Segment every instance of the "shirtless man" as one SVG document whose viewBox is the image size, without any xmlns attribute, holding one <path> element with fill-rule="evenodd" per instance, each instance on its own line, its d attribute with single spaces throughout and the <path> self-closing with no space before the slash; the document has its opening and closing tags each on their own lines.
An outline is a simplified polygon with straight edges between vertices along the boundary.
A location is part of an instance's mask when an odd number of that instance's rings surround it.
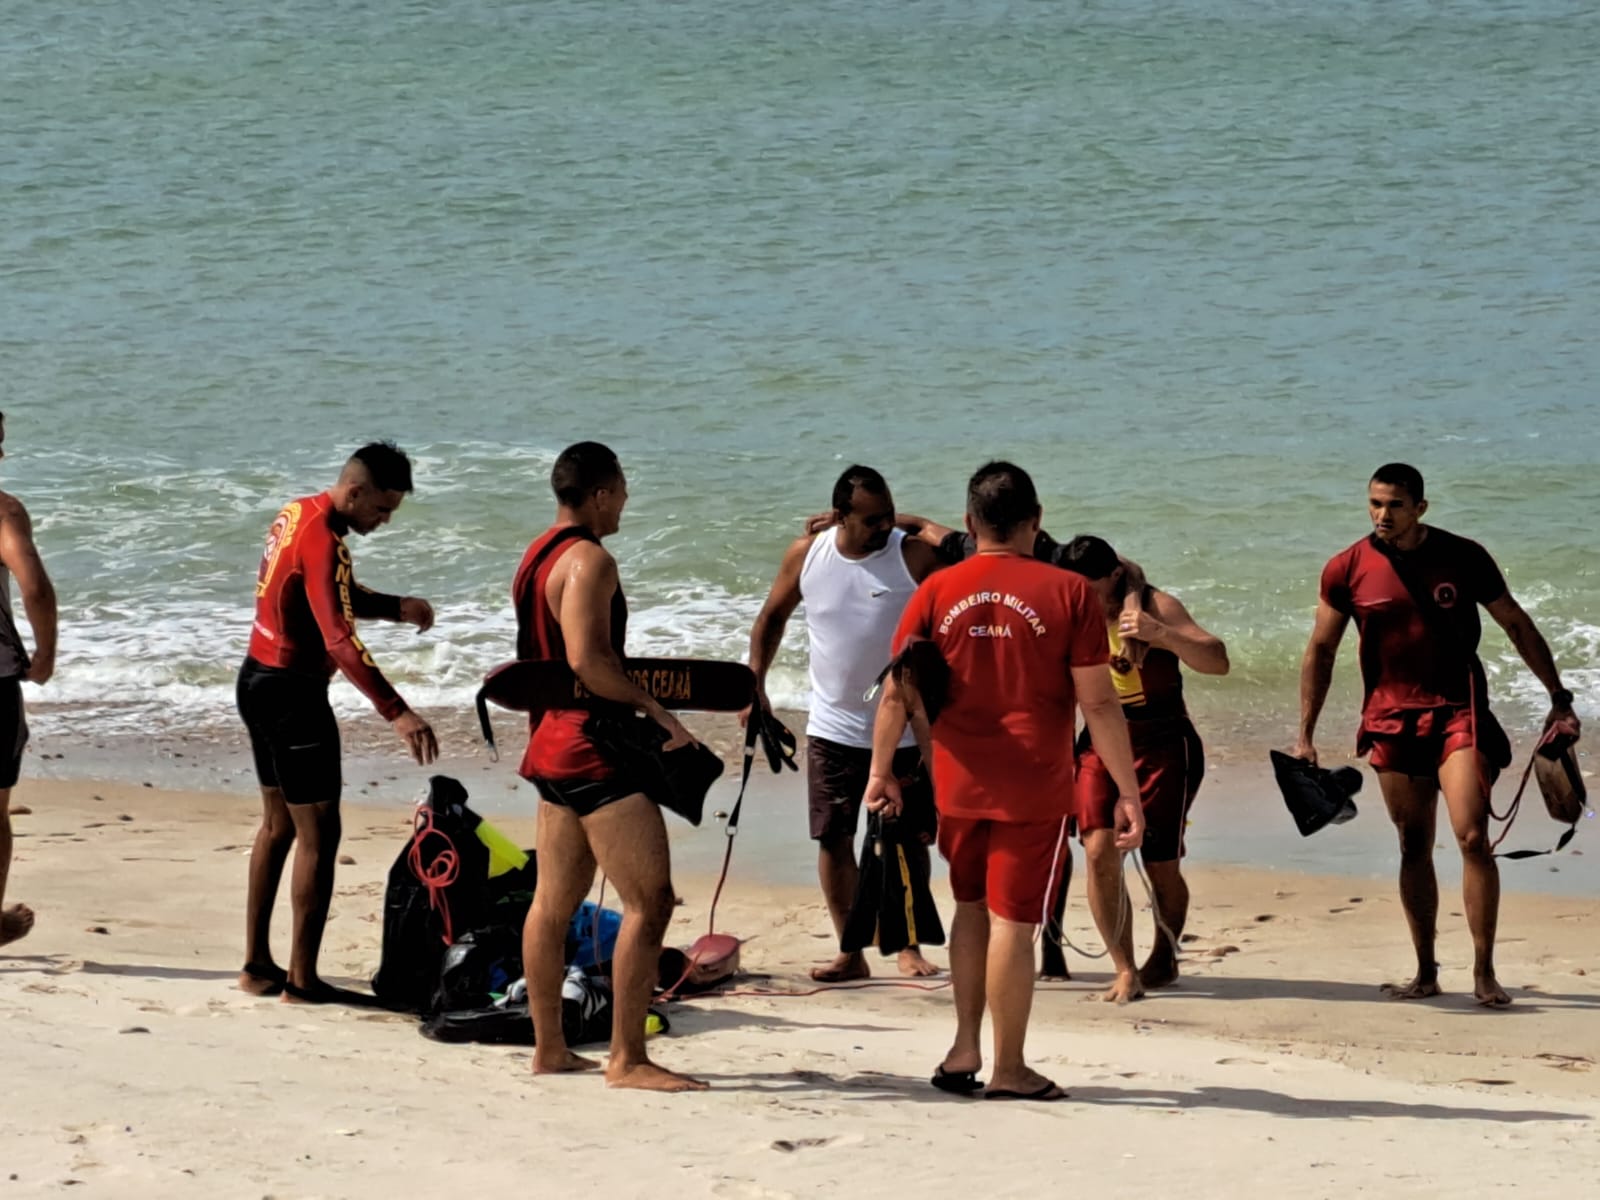
<svg viewBox="0 0 1600 1200">
<path fill-rule="evenodd" d="M 836 936 L 842 936 L 857 888 L 859 869 L 854 843 L 870 762 L 876 700 L 863 699 L 887 662 L 900 613 L 919 583 L 942 565 L 935 551 L 896 528 L 894 502 L 884 478 L 874 469 L 857 465 L 847 468 L 834 485 L 832 526 L 791 543 L 750 635 L 749 664 L 758 681 L 757 703 L 770 712 L 765 683 L 790 617 L 803 602 L 810 645 L 809 668 L 811 703 L 806 733 L 810 836 L 818 845 L 818 874 Z M 911 804 L 932 805 L 912 731 L 906 730 L 893 764 L 901 780 L 920 779 L 925 786 L 905 788 Z M 810 971 L 813 980 L 830 983 L 867 978 L 871 972 L 863 952 L 843 953 Z M 899 972 L 909 976 L 932 976 L 938 971 L 914 945 L 898 954 Z M 930 869 L 926 847 L 907 846 L 908 868 L 925 883 Z"/>
<path fill-rule="evenodd" d="M 31 521 L 23 504 L 13 496 L 0 491 L 0 946 L 19 940 L 31 931 L 35 918 L 33 911 L 22 903 L 6 907 L 4 902 L 13 850 L 13 838 L 9 812 L 10 794 L 19 777 L 22 757 L 28 738 L 20 685 L 24 681 L 43 686 L 54 672 L 57 636 L 57 609 L 55 592 L 33 539 Z M 36 643 L 31 657 L 27 652 L 13 618 L 10 583 L 15 578 Z M 0 412 L 0 458 L 4 457 L 4 415 Z"/>
<path fill-rule="evenodd" d="M 1033 998 L 1034 934 L 1048 914 L 1072 802 L 1074 763 L 1072 744 L 1075 710 L 1079 709 L 1117 787 L 1115 844 L 1122 850 L 1136 849 L 1144 830 L 1125 719 L 1108 671 L 1109 649 L 1102 609 L 1083 577 L 1042 564 L 1032 556 L 1042 510 L 1028 474 L 1013 464 L 995 461 L 980 468 L 969 482 L 967 523 L 977 542 L 974 556 L 929 577 L 908 603 L 895 637 L 896 652 L 919 638 L 933 642 L 949 666 L 948 700 L 931 728 L 939 849 L 949 864 L 951 889 L 957 903 L 949 955 L 958 1023 L 955 1039 L 931 1081 L 942 1090 L 971 1094 L 982 1087 L 980 1033 L 986 1008 L 993 1018 L 995 1054 L 987 1099 L 1051 1101 L 1066 1093 L 1026 1064 L 1023 1047 Z M 873 811 L 897 812 L 902 794 L 891 763 L 908 718 L 907 692 L 891 677 L 877 715 L 867 805 Z"/>
<path fill-rule="evenodd" d="M 1374 532 L 1330 560 L 1323 570 L 1315 624 L 1302 665 L 1300 731 L 1294 754 L 1315 764 L 1314 731 L 1330 685 L 1339 643 L 1352 617 L 1358 625 L 1364 696 L 1356 753 L 1369 756 L 1401 844 L 1400 891 L 1417 958 L 1416 976 L 1408 983 L 1384 986 L 1387 993 L 1403 1000 L 1440 995 L 1435 947 L 1438 889 L 1432 856 L 1440 790 L 1462 858 L 1465 910 L 1474 945 L 1474 991 L 1479 1004 L 1496 1009 L 1512 1003 L 1496 977 L 1493 959 L 1500 887 L 1488 830 L 1491 783 L 1513 758 L 1509 741 L 1489 709 L 1485 673 L 1476 653 L 1481 634 L 1479 605 L 1502 627 L 1528 667 L 1549 692 L 1551 707 L 1545 723 L 1576 718 L 1546 641 L 1514 598 L 1493 558 L 1479 544 L 1421 522 L 1428 508 L 1422 475 L 1408 464 L 1392 463 L 1379 468 L 1368 484 L 1368 511 Z"/>
<path fill-rule="evenodd" d="M 241 989 L 260 995 L 281 994 L 286 1003 L 358 1002 L 359 996 L 321 981 L 316 967 L 333 891 L 336 858 L 341 835 L 340 798 L 342 786 L 339 730 L 327 696 L 331 677 L 339 670 L 373 702 L 419 764 L 430 764 L 437 756 L 437 740 L 428 722 L 411 710 L 379 670 L 355 630 L 360 618 L 411 623 L 424 632 L 433 625 L 433 611 L 424 599 L 378 594 L 356 584 L 345 534 L 365 535 L 387 524 L 412 486 L 410 459 L 392 443 L 363 445 L 345 464 L 334 487 L 294 501 L 283 509 L 269 531 L 256 585 L 256 615 L 247 656 L 238 676 L 237 705 L 248 732 L 263 800 L 263 820 L 251 853 L 247 896 L 246 961 L 238 980 Z M 268 943 L 272 911 L 289 850 L 298 842 L 292 884 L 293 938 L 288 972 L 276 965 Z"/>
<path fill-rule="evenodd" d="M 1099 537 L 1080 536 L 1064 547 L 1059 564 L 1086 577 L 1103 608 L 1111 647 L 1111 678 L 1126 717 L 1145 820 L 1145 838 L 1139 851 L 1153 894 L 1156 927 L 1151 954 L 1136 974 L 1133 965 L 1132 908 L 1125 884 L 1122 853 L 1114 844 L 1116 787 L 1089 735 L 1080 738 L 1076 789 L 1077 819 L 1089 866 L 1088 892 L 1091 910 L 1117 974 L 1103 999 L 1123 1004 L 1178 979 L 1177 944 L 1186 923 L 1190 893 L 1180 870 L 1187 814 L 1204 776 L 1204 751 L 1183 701 L 1182 665 L 1207 675 L 1225 675 L 1230 668 L 1225 643 L 1196 624 L 1180 600 L 1148 585 L 1136 592 L 1128 587 L 1125 570 L 1113 548 Z M 1138 667 L 1122 654 L 1123 638 L 1137 637 L 1149 647 Z M 1130 613 L 1124 604 L 1131 593 L 1141 605 Z"/>
<path fill-rule="evenodd" d="M 569 1050 L 560 1025 L 565 939 L 570 920 L 592 885 L 597 865 L 618 892 L 625 910 L 614 953 L 612 1040 L 604 1079 L 613 1087 L 670 1092 L 705 1090 L 706 1084 L 654 1065 L 646 1051 L 645 1028 L 663 940 L 675 904 L 666 831 L 658 806 L 623 769 L 609 762 L 584 732 L 586 712 L 560 710 L 536 715 L 520 771 L 540 792 L 537 830 L 538 884 L 523 933 L 524 966 L 536 1039 L 532 1067 L 535 1075 L 590 1070 L 598 1065 Z M 584 442 L 568 447 L 557 459 L 550 478 L 557 503 L 555 523 L 530 544 L 513 583 L 520 659 L 564 660 L 589 692 L 646 713 L 668 734 L 664 751 L 693 744 L 693 737 L 668 710 L 632 682 L 622 669 L 627 615 L 616 562 L 601 541 L 617 532 L 628 496 L 626 480 L 614 452 L 600 443 Z"/>
</svg>

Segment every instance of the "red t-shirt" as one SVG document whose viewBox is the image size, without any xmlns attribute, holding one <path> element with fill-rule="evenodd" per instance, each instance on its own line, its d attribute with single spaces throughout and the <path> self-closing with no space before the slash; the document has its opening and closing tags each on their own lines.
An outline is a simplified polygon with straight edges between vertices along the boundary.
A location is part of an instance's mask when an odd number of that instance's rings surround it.
<svg viewBox="0 0 1600 1200">
<path fill-rule="evenodd" d="M 518 659 L 567 661 L 566 645 L 559 620 L 545 597 L 549 579 L 557 563 L 580 540 L 595 542 L 595 537 L 579 526 L 554 526 L 531 542 L 513 581 L 513 602 L 518 618 Z M 530 715 L 530 738 L 519 772 L 527 780 L 607 779 L 615 772 L 583 731 L 589 714 L 580 710 L 556 710 Z M 612 597 L 611 641 L 619 657 L 623 654 L 628 613 L 620 585 Z"/>
<path fill-rule="evenodd" d="M 1355 619 L 1360 636 L 1360 659 L 1365 691 L 1364 718 L 1370 719 L 1407 711 L 1468 704 L 1471 673 L 1482 631 L 1477 606 L 1490 604 L 1506 594 L 1507 585 L 1495 561 L 1480 544 L 1431 526 L 1419 547 L 1404 554 L 1383 547 L 1371 535 L 1330 560 L 1321 574 L 1321 599 L 1331 607 Z M 1399 558 L 1436 603 L 1441 616 L 1430 622 L 1397 572 L 1392 555 Z"/>
<path fill-rule="evenodd" d="M 392 721 L 408 707 L 384 677 L 355 631 L 357 618 L 399 619 L 400 599 L 363 589 L 354 579 L 350 554 L 338 528 L 330 494 L 324 493 L 290 502 L 271 526 L 258 574 L 256 614 L 248 654 L 261 665 L 329 679 L 337 668 L 371 700 L 381 715 Z"/>
<path fill-rule="evenodd" d="M 981 554 L 930 576 L 910 599 L 895 635 L 895 653 L 916 636 L 934 641 L 952 669 L 948 700 L 933 728 L 933 773 L 938 809 L 948 816 L 1015 822 L 1049 821 L 1069 814 L 1074 782 L 1073 738 L 1076 700 L 1070 668 L 1108 665 L 1109 649 L 1103 609 L 1086 581 L 1077 574 L 1022 556 Z"/>
</svg>

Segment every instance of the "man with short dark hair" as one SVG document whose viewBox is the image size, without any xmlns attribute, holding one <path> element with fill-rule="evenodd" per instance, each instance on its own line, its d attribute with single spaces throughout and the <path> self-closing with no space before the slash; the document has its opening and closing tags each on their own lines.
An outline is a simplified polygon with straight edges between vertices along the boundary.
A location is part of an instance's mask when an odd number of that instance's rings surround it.
<svg viewBox="0 0 1600 1200">
<path fill-rule="evenodd" d="M 1166 986 L 1178 977 L 1177 951 L 1188 913 L 1189 891 L 1181 872 L 1186 818 L 1204 775 L 1204 750 L 1184 704 L 1181 666 L 1209 675 L 1225 675 L 1230 667 L 1224 642 L 1199 626 L 1176 597 L 1147 585 L 1137 591 L 1138 606 L 1131 611 L 1124 604 L 1132 590 L 1116 551 L 1104 539 L 1082 534 L 1062 549 L 1060 565 L 1087 578 L 1103 610 L 1111 646 L 1110 676 L 1126 717 L 1146 832 L 1139 851 L 1153 894 L 1156 928 L 1150 956 L 1136 973 L 1133 963 L 1132 908 L 1124 880 L 1123 852 L 1114 845 L 1115 802 L 1120 794 L 1088 732 L 1078 739 L 1077 822 L 1089 865 L 1088 893 L 1092 913 L 1117 975 L 1103 999 L 1123 1004 L 1144 995 L 1144 989 Z M 1124 638 L 1139 637 L 1149 649 L 1137 666 L 1123 652 Z"/>
<path fill-rule="evenodd" d="M 592 886 L 597 865 L 621 897 L 624 913 L 614 956 L 612 1037 L 605 1079 L 613 1087 L 669 1092 L 703 1090 L 707 1085 L 653 1064 L 645 1047 L 646 1020 L 664 937 L 675 904 L 666 831 L 658 806 L 624 766 L 610 761 L 584 730 L 588 714 L 576 709 L 535 713 L 520 773 L 540 790 L 536 844 L 540 878 L 524 928 L 523 955 L 535 1041 L 532 1069 L 536 1075 L 590 1070 L 597 1065 L 570 1051 L 561 1028 L 561 1001 L 566 933 L 574 913 Z M 530 544 L 513 583 L 519 659 L 564 661 L 593 695 L 644 712 L 667 733 L 664 752 L 693 744 L 694 738 L 669 711 L 628 677 L 623 667 L 627 612 L 616 563 L 601 541 L 617 532 L 628 497 L 627 482 L 614 452 L 596 441 L 569 446 L 556 460 L 550 480 L 558 505 L 554 524 Z"/>
<path fill-rule="evenodd" d="M 1479 605 L 1504 629 L 1520 656 L 1549 692 L 1552 704 L 1545 723 L 1572 719 L 1573 694 L 1564 687 L 1546 641 L 1512 595 L 1494 559 L 1478 544 L 1421 522 L 1428 508 L 1421 473 L 1406 463 L 1389 463 L 1375 471 L 1368 488 L 1368 511 L 1374 532 L 1330 560 L 1322 573 L 1315 625 L 1302 663 L 1300 732 L 1294 754 L 1315 764 L 1314 728 L 1326 698 L 1340 641 L 1352 618 L 1359 629 L 1364 699 L 1356 749 L 1376 770 L 1386 805 L 1401 838 L 1400 892 L 1417 956 L 1417 974 L 1409 983 L 1384 986 L 1397 999 L 1418 999 L 1440 994 L 1435 948 L 1438 890 L 1432 855 L 1440 790 L 1462 856 L 1465 909 L 1474 944 L 1474 991 L 1479 1004 L 1499 1008 L 1512 1002 L 1497 980 L 1493 959 L 1499 900 L 1499 876 L 1488 832 L 1491 784 L 1512 759 L 1510 743 L 1489 708 L 1485 673 L 1477 654 L 1481 633 Z"/>
<path fill-rule="evenodd" d="M 25 681 L 42 686 L 54 675 L 57 637 L 57 598 L 33 538 L 31 520 L 25 506 L 13 496 L 0 491 L 0 946 L 20 940 L 31 931 L 36 917 L 31 908 L 20 903 L 7 908 L 4 903 L 13 851 L 13 838 L 9 810 L 10 794 L 19 779 L 22 755 L 29 739 L 20 685 Z M 13 617 L 10 583 L 14 577 L 35 639 L 34 653 L 28 653 Z M 0 458 L 4 457 L 4 415 L 0 413 Z"/>
<path fill-rule="evenodd" d="M 355 998 L 319 979 L 317 961 L 333 892 L 336 857 L 342 831 L 339 807 L 342 784 L 339 730 L 327 696 L 330 680 L 337 670 L 368 697 L 421 765 L 435 761 L 438 745 L 430 725 L 407 705 L 379 670 L 357 633 L 357 620 L 378 619 L 412 624 L 425 633 L 433 625 L 433 610 L 426 600 L 375 593 L 356 583 L 345 534 L 365 535 L 387 524 L 413 486 L 409 458 L 391 442 L 377 442 L 359 448 L 344 465 L 333 488 L 289 503 L 279 514 L 269 532 L 257 577 L 255 619 L 248 653 L 237 679 L 237 705 L 248 732 L 263 800 L 263 821 L 254 843 L 248 872 L 246 962 L 239 975 L 240 988 L 258 995 L 282 993 L 285 1002 L 316 1003 Z M 292 887 L 293 941 L 287 973 L 276 965 L 268 945 L 272 910 L 289 850 L 298 841 Z"/>
<path fill-rule="evenodd" d="M 1056 894 L 1055 909 L 1041 939 L 1040 979 L 1071 979 L 1063 950 L 1063 920 L 1073 869 L 1070 841 L 1063 848 L 1060 879 Z M 976 554 L 976 540 L 970 530 L 956 530 L 915 514 L 899 513 L 896 525 L 916 539 L 936 549 L 942 561 L 952 563 L 964 561 Z M 1130 614 L 1137 613 L 1146 578 L 1139 563 L 1118 558 L 1128 592 L 1124 610 Z M 1066 546 L 1040 528 L 1030 552 L 1036 560 L 1062 567 Z M 1131 636 L 1123 642 L 1122 654 L 1136 669 L 1148 648 L 1141 640 Z"/>
<path fill-rule="evenodd" d="M 895 637 L 896 652 L 919 640 L 931 641 L 949 667 L 948 699 L 931 726 L 935 796 L 940 818 L 938 840 L 957 905 L 949 950 L 957 1017 L 957 1036 L 931 1081 L 942 1090 L 975 1093 L 982 1059 L 979 1038 L 986 1007 L 994 1020 L 995 1057 L 986 1095 L 993 1099 L 1055 1100 L 1065 1093 L 1025 1063 L 1024 1042 L 1033 997 L 1034 933 L 1048 915 L 1072 803 L 1074 712 L 1078 707 L 1118 789 L 1115 842 L 1121 850 L 1138 846 L 1144 828 L 1126 725 L 1108 669 L 1108 641 L 1100 607 L 1084 578 L 1032 558 L 1042 511 L 1031 479 L 1019 466 L 994 461 L 978 469 L 968 485 L 967 525 L 977 544 L 974 556 L 929 577 L 910 600 Z M 902 793 L 891 763 L 908 718 L 908 698 L 920 691 L 891 677 L 877 715 L 867 802 L 872 811 L 897 812 Z"/>
<path fill-rule="evenodd" d="M 842 936 L 857 888 L 859 869 L 854 843 L 870 762 L 876 701 L 865 698 L 889 658 L 896 624 L 915 587 L 942 564 L 933 549 L 897 530 L 894 501 L 880 472 L 854 464 L 841 474 L 832 490 L 832 526 L 791 543 L 750 635 L 749 664 L 758 681 L 758 704 L 771 711 L 764 685 L 790 617 L 803 602 L 810 646 L 809 673 L 811 698 L 807 728 L 807 775 L 811 838 L 817 842 L 819 879 L 836 936 Z M 932 806 L 921 758 L 909 729 L 901 739 L 894 765 L 913 806 Z M 811 972 L 813 980 L 830 983 L 861 979 L 871 974 L 863 952 L 841 952 Z M 898 954 L 901 974 L 924 977 L 938 972 L 915 945 Z M 925 847 L 907 846 L 908 868 L 924 882 L 930 866 Z"/>
</svg>

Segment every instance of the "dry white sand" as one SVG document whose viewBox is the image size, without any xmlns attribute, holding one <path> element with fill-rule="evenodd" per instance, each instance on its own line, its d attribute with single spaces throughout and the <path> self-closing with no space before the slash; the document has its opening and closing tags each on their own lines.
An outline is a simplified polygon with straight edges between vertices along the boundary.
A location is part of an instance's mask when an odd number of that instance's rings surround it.
<svg viewBox="0 0 1600 1200">
<path fill-rule="evenodd" d="M 405 1018 L 367 1010 L 295 1008 L 232 990 L 241 957 L 245 858 L 256 821 L 254 801 L 134 787 L 24 781 L 14 796 L 20 838 L 11 891 L 40 914 L 32 936 L 0 953 L 4 1096 L 0 1109 L 0 1198 L 40 1194 L 183 1197 L 700 1196 L 1148 1194 L 1249 1197 L 1502 1195 L 1592 1197 L 1600 1177 L 1600 902 L 1508 895 L 1501 920 L 1501 976 L 1517 1003 L 1504 1013 L 1471 1003 L 1468 937 L 1448 889 L 1441 911 L 1445 998 L 1419 1005 L 1381 999 L 1376 985 L 1407 972 L 1410 947 L 1392 884 L 1195 866 L 1191 951 L 1180 987 L 1123 1009 L 1094 1001 L 1100 965 L 1071 957 L 1077 981 L 1040 989 L 1029 1053 L 1072 1097 L 1045 1107 L 950 1099 L 926 1085 L 950 1035 L 949 992 L 888 988 L 796 998 L 727 997 L 671 1006 L 672 1033 L 652 1044 L 661 1061 L 712 1081 L 706 1095 L 661 1097 L 607 1091 L 596 1077 L 533 1079 L 524 1050 L 431 1044 Z M 406 835 L 407 811 L 352 808 L 323 965 L 330 978 L 363 984 L 378 962 L 382 879 Z M 799 990 L 828 943 L 821 901 L 808 891 L 768 889 L 736 876 L 718 924 L 750 939 L 743 958 L 764 986 Z M 685 944 L 703 927 L 707 881 L 681 878 L 686 904 L 671 936 Z M 1093 943 L 1080 893 L 1073 898 L 1073 937 Z M 277 954 L 286 955 L 287 897 L 280 899 Z M 505 821 L 516 838 L 531 839 L 528 825 Z"/>
</svg>

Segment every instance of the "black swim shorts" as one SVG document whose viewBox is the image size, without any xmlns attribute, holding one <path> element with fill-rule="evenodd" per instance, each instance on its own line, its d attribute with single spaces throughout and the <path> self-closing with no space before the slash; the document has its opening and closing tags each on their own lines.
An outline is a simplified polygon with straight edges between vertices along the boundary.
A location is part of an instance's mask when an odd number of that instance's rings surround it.
<svg viewBox="0 0 1600 1200">
<path fill-rule="evenodd" d="M 0 791 L 15 787 L 20 775 L 21 759 L 30 734 L 26 722 L 19 677 L 0 680 Z"/>
<path fill-rule="evenodd" d="M 605 807 L 629 796 L 646 794 L 645 787 L 623 771 L 603 778 L 579 778 L 560 780 L 532 779 L 542 798 L 553 805 L 571 810 L 580 818 L 588 817 Z"/>
<path fill-rule="evenodd" d="M 237 679 L 237 707 L 249 733 L 256 773 L 262 788 L 280 788 L 289 805 L 338 802 L 342 788 L 340 734 L 328 698 L 327 681 L 263 665 L 247 657 Z"/>
<path fill-rule="evenodd" d="M 811 735 L 807 740 L 807 781 L 810 837 L 817 841 L 853 838 L 857 831 L 862 800 L 869 780 L 872 755 L 871 749 L 847 746 Z M 931 809 L 933 804 L 931 783 L 920 768 L 920 751 L 914 746 L 897 749 L 891 768 L 902 782 L 902 798 L 908 811 L 923 808 Z"/>
</svg>

